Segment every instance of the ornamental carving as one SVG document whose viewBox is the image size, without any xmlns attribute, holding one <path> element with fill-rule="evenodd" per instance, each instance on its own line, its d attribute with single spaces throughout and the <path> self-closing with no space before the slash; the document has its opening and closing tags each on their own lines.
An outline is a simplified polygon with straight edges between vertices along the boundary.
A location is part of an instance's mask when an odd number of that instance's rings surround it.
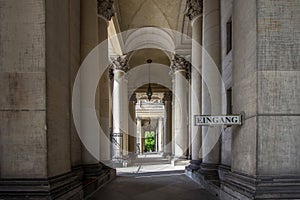
<svg viewBox="0 0 300 200">
<path fill-rule="evenodd" d="M 203 11 L 203 0 L 187 0 L 187 6 L 186 15 L 190 18 L 188 19 L 192 20 L 196 17 L 200 15 L 202 15 Z"/>
<path fill-rule="evenodd" d="M 131 98 L 130 96 L 130 101 L 135 102 L 137 102 L 136 93 L 135 93 L 133 94 L 132 94 Z"/>
<path fill-rule="evenodd" d="M 171 102 L 172 100 L 172 92 L 165 92 L 164 95 L 163 99 L 163 103 L 165 103 L 167 100 L 167 102 Z"/>
<path fill-rule="evenodd" d="M 119 56 L 112 61 L 111 69 L 112 68 L 114 70 L 121 70 L 125 72 L 127 72 L 129 70 L 128 63 L 128 59 L 127 55 L 121 55 L 123 56 Z"/>
<path fill-rule="evenodd" d="M 109 67 L 109 79 L 112 81 L 114 78 L 114 73 L 113 70 L 114 72 L 113 65 L 114 64 L 110 64 Z"/>
<path fill-rule="evenodd" d="M 172 60 L 171 65 L 171 73 L 174 73 L 179 70 L 184 71 L 187 73 L 189 73 L 191 68 L 191 63 L 187 61 L 184 57 L 180 56 L 177 54 L 175 54 Z"/>
<path fill-rule="evenodd" d="M 109 21 L 110 20 L 112 19 L 110 18 L 114 16 L 114 11 L 113 6 L 114 0 L 98 0 L 98 14 L 102 16 Z"/>
</svg>

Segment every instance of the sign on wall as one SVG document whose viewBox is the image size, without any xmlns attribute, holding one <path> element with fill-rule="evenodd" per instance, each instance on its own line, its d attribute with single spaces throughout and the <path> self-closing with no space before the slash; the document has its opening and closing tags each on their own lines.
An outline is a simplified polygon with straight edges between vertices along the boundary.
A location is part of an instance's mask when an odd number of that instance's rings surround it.
<svg viewBox="0 0 300 200">
<path fill-rule="evenodd" d="M 195 118 L 195 126 L 205 126 L 222 125 L 242 125 L 242 120 L 241 115 L 223 115 L 218 116 L 202 115 L 196 115 Z"/>
</svg>

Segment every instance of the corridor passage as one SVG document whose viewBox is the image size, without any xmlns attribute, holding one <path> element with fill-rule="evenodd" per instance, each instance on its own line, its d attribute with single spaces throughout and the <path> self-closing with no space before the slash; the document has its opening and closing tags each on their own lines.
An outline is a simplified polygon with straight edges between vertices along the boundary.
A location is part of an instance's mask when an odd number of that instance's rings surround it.
<svg viewBox="0 0 300 200">
<path fill-rule="evenodd" d="M 209 193 L 204 189 L 202 189 L 196 184 L 182 173 L 174 172 L 160 172 L 156 173 L 146 173 L 130 175 L 125 175 L 119 176 L 113 181 L 96 192 L 90 200 L 157 200 L 215 200 L 219 199 Z"/>
</svg>

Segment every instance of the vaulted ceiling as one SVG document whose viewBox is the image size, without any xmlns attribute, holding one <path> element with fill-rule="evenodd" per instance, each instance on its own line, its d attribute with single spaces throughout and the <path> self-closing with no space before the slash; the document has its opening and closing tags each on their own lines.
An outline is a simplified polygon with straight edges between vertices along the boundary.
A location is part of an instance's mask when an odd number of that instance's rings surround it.
<svg viewBox="0 0 300 200">
<path fill-rule="evenodd" d="M 125 53 L 131 52 L 129 63 L 130 68 L 141 66 L 146 64 L 147 59 L 152 59 L 154 63 L 158 63 L 167 67 L 170 66 L 170 57 L 171 53 L 158 48 L 150 46 L 150 47 L 143 47 L 133 52 L 130 50 L 126 50 L 130 45 L 134 46 L 146 43 L 146 46 L 152 42 L 158 44 L 167 44 L 174 47 L 172 53 L 177 52 L 183 55 L 189 55 L 191 48 L 191 40 L 186 37 L 182 37 L 180 33 L 184 34 L 191 37 L 191 28 L 189 19 L 185 16 L 186 4 L 187 0 L 115 0 L 114 6 L 115 8 L 115 21 L 119 33 L 122 33 L 123 47 L 125 49 Z M 152 39 L 149 39 L 149 35 L 153 34 Z M 148 27 L 155 27 L 156 31 L 152 29 Z M 163 88 L 156 87 L 158 91 Z M 167 79 L 171 79 L 171 77 L 164 77 Z M 146 37 L 139 37 L 144 34 Z"/>
<path fill-rule="evenodd" d="M 150 27 L 155 27 L 166 28 L 174 30 L 178 30 L 181 25 L 182 17 L 182 12 L 185 6 L 185 0 L 118 0 L 117 2 L 119 15 L 119 19 L 120 27 L 121 31 L 125 31 L 133 28 Z"/>
</svg>

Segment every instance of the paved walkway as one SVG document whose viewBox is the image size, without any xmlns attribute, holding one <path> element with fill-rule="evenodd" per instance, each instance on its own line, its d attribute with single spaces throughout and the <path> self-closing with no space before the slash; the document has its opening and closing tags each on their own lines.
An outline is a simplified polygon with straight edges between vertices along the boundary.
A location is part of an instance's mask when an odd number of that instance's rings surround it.
<svg viewBox="0 0 300 200">
<path fill-rule="evenodd" d="M 154 165 L 141 165 L 126 167 L 120 168 L 116 168 L 117 172 L 118 175 L 129 174 L 145 173 L 152 172 L 158 172 L 175 171 L 179 171 L 183 172 L 185 170 L 185 166 L 174 166 L 170 164 L 158 164 Z"/>
<path fill-rule="evenodd" d="M 94 196 L 90 199 L 95 200 L 217 200 L 217 198 L 212 195 L 205 190 L 201 188 L 190 179 L 183 174 L 184 173 L 176 172 L 166 172 L 146 173 L 127 175 L 123 175 L 119 176 L 113 181 L 96 192 Z"/>
</svg>

